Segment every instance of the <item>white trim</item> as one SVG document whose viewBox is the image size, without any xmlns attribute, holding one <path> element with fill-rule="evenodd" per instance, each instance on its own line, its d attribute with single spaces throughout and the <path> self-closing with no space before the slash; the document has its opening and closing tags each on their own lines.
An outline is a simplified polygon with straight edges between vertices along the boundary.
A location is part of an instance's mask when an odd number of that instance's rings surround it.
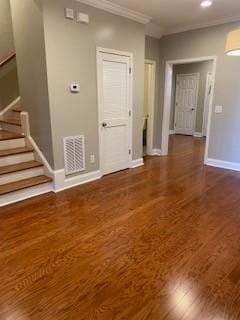
<svg viewBox="0 0 240 320">
<path fill-rule="evenodd" d="M 213 76 L 212 89 L 210 101 L 208 119 L 208 123 L 206 139 L 206 143 L 204 163 L 208 160 L 209 144 L 209 138 L 211 126 L 211 119 L 213 107 L 213 102 L 215 83 L 216 72 L 217 62 L 217 56 L 205 56 L 207 57 L 192 58 L 166 61 L 165 80 L 164 98 L 163 119 L 162 130 L 161 145 L 162 155 L 168 155 L 169 131 L 170 114 L 171 108 L 172 83 L 173 81 L 172 77 L 173 71 L 173 65 L 178 64 L 195 63 L 193 62 L 209 61 L 209 60 L 213 61 L 213 70 L 212 72 Z"/>
<path fill-rule="evenodd" d="M 209 79 L 211 79 L 211 88 L 212 86 L 212 81 L 213 77 L 212 72 L 208 72 L 206 78 L 206 86 L 205 90 L 204 107 L 203 118 L 202 131 L 202 135 L 205 136 L 206 136 L 207 127 L 208 119 L 208 115 L 206 114 L 206 110 L 207 100 L 209 92 L 209 86 L 208 88 Z M 212 91 L 212 88 L 211 89 Z"/>
<path fill-rule="evenodd" d="M 193 136 L 197 138 L 202 138 L 203 136 L 202 132 L 194 132 Z"/>
<path fill-rule="evenodd" d="M 104 53 L 116 55 L 121 56 L 125 56 L 129 58 L 130 62 L 129 62 L 131 70 L 132 70 L 129 76 L 129 110 L 131 114 L 129 118 L 129 148 L 131 152 L 129 156 L 129 163 L 128 168 L 131 168 L 132 157 L 133 143 L 133 76 L 134 72 L 133 65 L 133 53 L 129 52 L 116 50 L 108 48 L 98 47 L 96 48 L 97 70 L 97 83 L 98 105 L 98 124 L 99 146 L 99 165 L 101 173 L 103 172 L 101 158 L 102 160 L 101 145 L 101 135 L 102 137 L 101 131 L 102 127 L 101 120 L 99 115 L 99 111 L 101 106 L 101 86 L 99 85 L 102 81 L 101 76 L 99 70 L 101 61 L 100 60 L 100 53 Z"/>
<path fill-rule="evenodd" d="M 127 18 L 140 23 L 145 24 L 149 23 L 152 19 L 152 17 L 148 16 L 136 11 L 127 8 L 111 2 L 107 0 L 76 0 L 74 1 L 82 3 L 96 8 L 109 12 L 113 14 Z"/>
<path fill-rule="evenodd" d="M 129 168 L 133 168 L 131 169 L 139 167 L 144 165 L 144 161 L 143 158 L 140 158 L 136 160 L 132 160 L 131 165 L 132 166 Z"/>
<path fill-rule="evenodd" d="M 65 170 L 63 169 L 59 169 L 61 170 L 54 171 L 54 192 L 59 192 L 70 188 L 97 180 L 101 178 L 102 176 L 100 170 L 91 172 L 84 174 L 71 177 L 66 177 L 65 174 Z"/>
<path fill-rule="evenodd" d="M 0 117 L 4 116 L 4 114 L 11 110 L 18 102 L 20 102 L 21 99 L 20 96 L 18 97 L 6 107 L 0 112 Z"/>
<path fill-rule="evenodd" d="M 153 156 L 161 156 L 161 149 L 153 149 L 152 157 Z"/>
<path fill-rule="evenodd" d="M 175 134 L 175 130 L 169 130 L 169 135 L 174 135 Z"/>
<path fill-rule="evenodd" d="M 208 158 L 205 163 L 206 165 L 215 167 L 225 169 L 237 171 L 240 171 L 240 163 L 229 162 L 220 160 L 212 159 Z"/>
<path fill-rule="evenodd" d="M 176 74 L 176 86 L 174 96 L 175 94 L 175 98 L 174 115 L 174 128 L 176 123 L 177 103 L 176 99 L 178 87 L 178 77 L 187 76 L 195 76 L 196 78 L 197 86 L 196 84 L 195 99 L 194 116 L 193 122 L 192 135 L 194 135 L 194 132 L 196 127 L 197 111 L 198 107 L 199 91 L 199 87 L 200 73 L 183 73 L 179 74 Z M 183 133 L 176 133 L 179 134 L 185 134 Z M 174 131 L 176 132 L 176 128 Z"/>
<path fill-rule="evenodd" d="M 150 155 L 152 154 L 153 150 L 153 133 L 155 104 L 155 98 L 156 90 L 155 92 L 156 82 L 156 61 L 152 60 L 145 59 L 145 64 L 151 65 L 151 78 L 149 82 L 149 102 L 148 100 L 149 108 L 148 126 L 147 139 L 147 154 Z"/>
<path fill-rule="evenodd" d="M 47 183 L 46 183 L 36 186 L 17 191 L 4 195 L 0 196 L 0 207 L 1 207 L 18 202 L 35 197 L 48 193 L 53 191 L 53 183 L 51 182 Z"/>
<path fill-rule="evenodd" d="M 165 29 L 163 32 L 163 35 L 169 35 L 184 32 L 192 30 L 201 29 L 209 27 L 211 27 L 228 23 L 235 22 L 240 20 L 240 16 L 238 15 L 236 16 L 234 16 L 226 18 L 213 20 L 209 22 L 205 22 L 197 24 L 192 24 L 185 26 L 182 27 Z M 162 30 L 161 26 L 159 26 L 159 33 L 161 29 Z"/>
</svg>

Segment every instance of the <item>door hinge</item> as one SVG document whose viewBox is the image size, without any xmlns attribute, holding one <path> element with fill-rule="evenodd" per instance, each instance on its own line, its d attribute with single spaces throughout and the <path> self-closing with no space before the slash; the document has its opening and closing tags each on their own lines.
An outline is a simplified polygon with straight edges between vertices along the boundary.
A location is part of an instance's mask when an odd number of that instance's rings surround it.
<svg viewBox="0 0 240 320">
<path fill-rule="evenodd" d="M 129 149 L 129 155 L 131 155 L 131 149 Z"/>
<path fill-rule="evenodd" d="M 130 109 L 129 112 L 129 117 L 131 117 L 132 113 Z"/>
<path fill-rule="evenodd" d="M 129 70 L 129 74 L 133 73 L 132 72 L 132 68 L 130 66 Z"/>
</svg>

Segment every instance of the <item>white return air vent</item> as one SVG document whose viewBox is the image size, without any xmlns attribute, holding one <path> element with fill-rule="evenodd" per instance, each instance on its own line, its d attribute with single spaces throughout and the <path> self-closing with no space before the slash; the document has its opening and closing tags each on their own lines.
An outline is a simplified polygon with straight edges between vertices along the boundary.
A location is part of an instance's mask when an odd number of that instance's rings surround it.
<svg viewBox="0 0 240 320">
<path fill-rule="evenodd" d="M 85 136 L 81 135 L 80 136 L 76 136 L 68 137 L 64 138 L 64 149 L 65 167 L 65 171 L 66 175 L 68 175 L 80 172 L 85 170 L 85 148 L 84 137 Z"/>
</svg>

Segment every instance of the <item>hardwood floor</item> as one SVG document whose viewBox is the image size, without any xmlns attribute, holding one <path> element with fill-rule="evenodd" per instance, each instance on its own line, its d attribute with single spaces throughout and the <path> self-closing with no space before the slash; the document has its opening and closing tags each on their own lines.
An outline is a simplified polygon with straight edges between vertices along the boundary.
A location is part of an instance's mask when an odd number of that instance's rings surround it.
<svg viewBox="0 0 240 320">
<path fill-rule="evenodd" d="M 0 220 L 1 247 L 0 254 L 0 320 L 96 320 L 180 320 L 240 320 L 240 173 L 203 166 L 204 141 L 190 137 L 174 136 L 171 140 L 169 156 L 147 158 L 143 167 L 114 174 L 92 183 L 62 192 L 56 195 L 49 194 L 1 209 Z"/>
</svg>

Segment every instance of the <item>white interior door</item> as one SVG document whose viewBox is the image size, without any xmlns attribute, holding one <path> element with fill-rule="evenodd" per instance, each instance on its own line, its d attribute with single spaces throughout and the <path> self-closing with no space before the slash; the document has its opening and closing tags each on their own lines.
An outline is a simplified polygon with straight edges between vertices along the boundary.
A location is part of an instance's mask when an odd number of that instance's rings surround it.
<svg viewBox="0 0 240 320">
<path fill-rule="evenodd" d="M 205 101 L 204 109 L 203 124 L 203 136 L 206 136 L 207 132 L 208 119 L 209 111 L 210 102 L 212 89 L 212 82 L 213 80 L 212 73 L 208 73 L 207 76 L 206 86 Z"/>
<path fill-rule="evenodd" d="M 99 52 L 98 55 L 98 83 L 99 107 L 100 159 L 100 165 L 103 174 L 107 174 L 128 168 L 130 163 L 130 110 L 130 57 L 114 54 Z"/>
<path fill-rule="evenodd" d="M 198 78 L 199 78 L 198 74 L 185 74 L 181 75 L 177 75 L 176 87 L 175 102 L 175 134 L 194 135 L 196 112 L 197 106 L 198 84 Z"/>
</svg>

